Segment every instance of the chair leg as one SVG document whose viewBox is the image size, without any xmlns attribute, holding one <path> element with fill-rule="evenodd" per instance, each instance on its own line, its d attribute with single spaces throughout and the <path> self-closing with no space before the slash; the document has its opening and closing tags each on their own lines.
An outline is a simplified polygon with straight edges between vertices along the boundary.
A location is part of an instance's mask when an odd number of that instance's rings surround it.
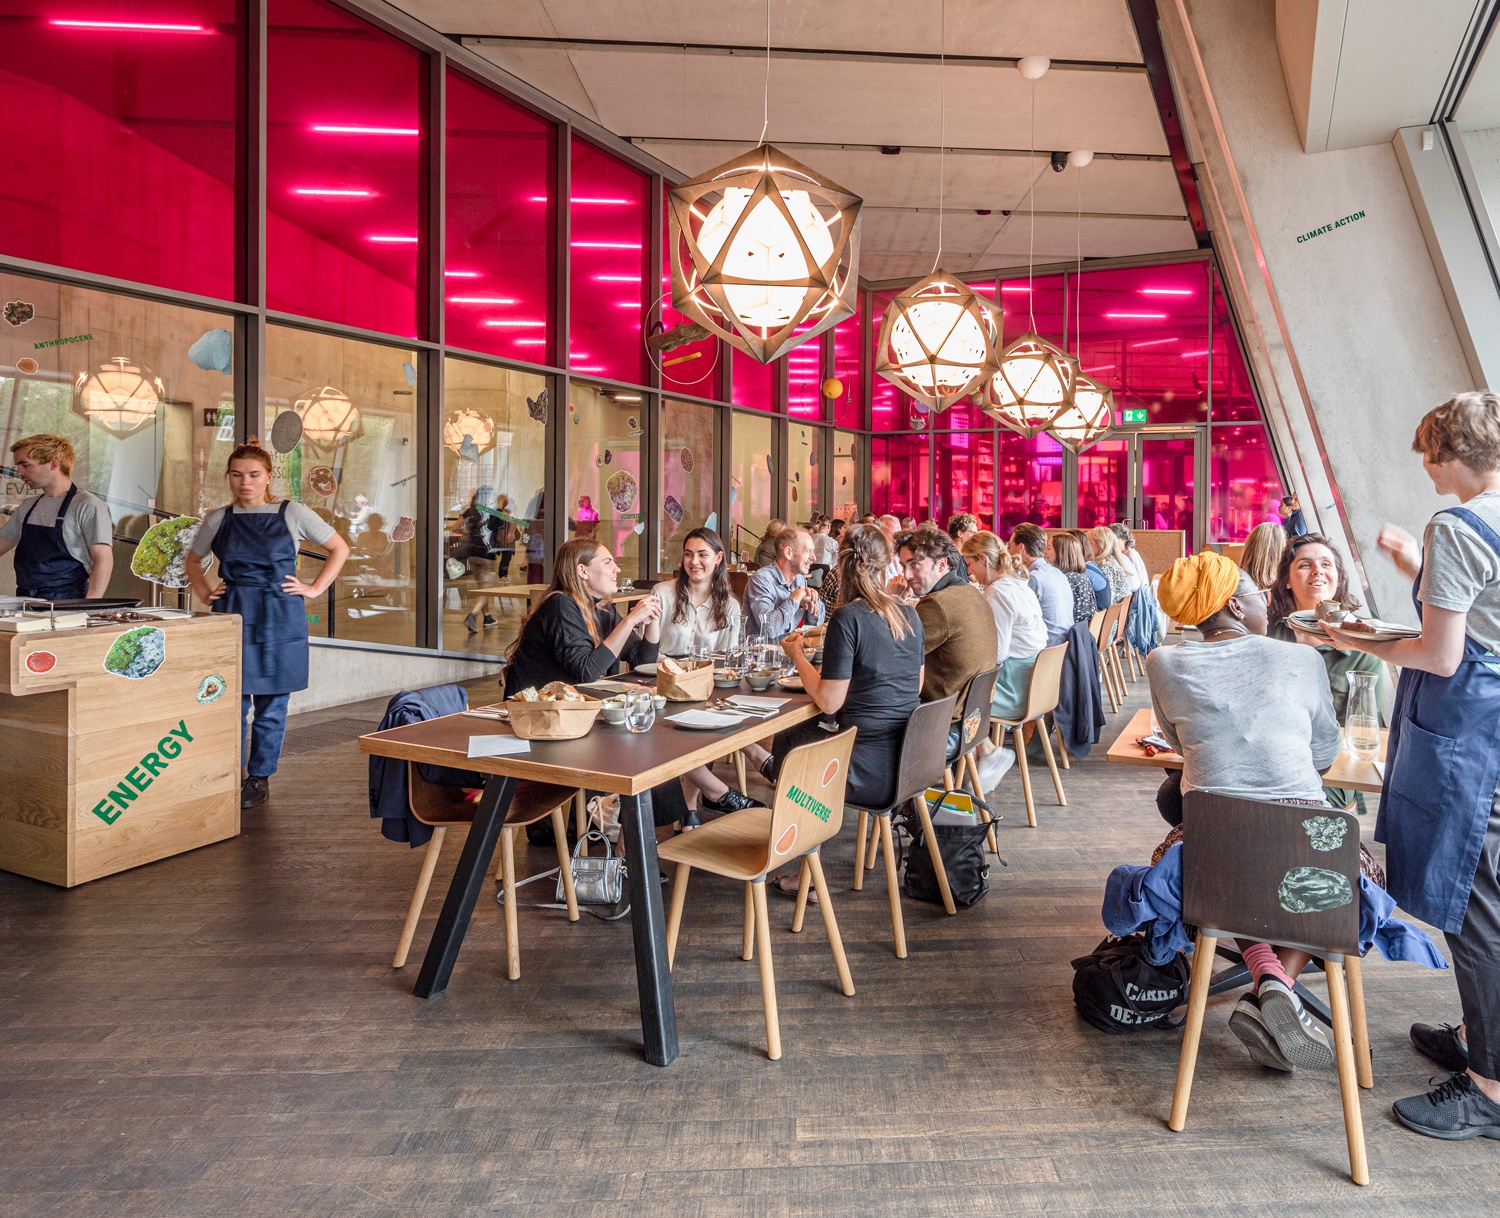
<svg viewBox="0 0 1500 1218">
<path fill-rule="evenodd" d="M 811 878 L 811 870 L 806 856 L 804 856 L 799 867 L 798 890 L 791 929 L 793 933 L 800 933 L 803 928 Z"/>
<path fill-rule="evenodd" d="M 956 787 L 953 768 L 951 766 L 944 769 L 944 791 L 954 791 Z"/>
<path fill-rule="evenodd" d="M 1056 724 L 1054 719 L 1054 727 L 1058 748 L 1058 759 L 1062 768 L 1066 770 L 1071 769 L 1070 753 L 1066 746 L 1061 730 Z"/>
<path fill-rule="evenodd" d="M 501 832 L 502 872 L 508 977 L 513 981 L 520 978 L 520 966 L 518 924 L 516 904 L 514 855 L 514 830 L 502 825 Z"/>
<path fill-rule="evenodd" d="M 736 750 L 733 756 L 733 761 L 739 790 L 743 793 L 746 788 L 746 759 L 743 750 Z"/>
<path fill-rule="evenodd" d="M 1345 970 L 1350 1003 L 1352 1031 L 1359 1085 L 1363 1089 L 1373 1089 L 1373 1074 L 1362 981 L 1362 962 L 1358 955 L 1348 955 L 1345 960 Z"/>
<path fill-rule="evenodd" d="M 904 960 L 908 956 L 899 892 L 892 832 L 889 813 L 876 817 L 884 859 L 896 957 Z"/>
<path fill-rule="evenodd" d="M 666 930 L 666 938 L 669 970 L 673 967 L 691 869 L 690 864 L 679 863 L 675 872 Z"/>
<path fill-rule="evenodd" d="M 779 1060 L 782 1055 L 768 913 L 765 880 L 762 878 L 751 883 L 753 895 L 759 963 L 767 1035 L 768 1057 L 772 1060 Z"/>
<path fill-rule="evenodd" d="M 805 864 L 810 870 L 813 883 L 819 899 L 825 927 L 833 954 L 842 992 L 846 996 L 854 996 L 855 990 L 845 951 L 836 921 L 824 872 L 822 866 L 819 852 L 815 850 L 805 858 Z"/>
<path fill-rule="evenodd" d="M 1337 1065 L 1349 1153 L 1351 1179 L 1358 1185 L 1368 1185 L 1369 1177 L 1363 1126 L 1359 1100 L 1357 1071 L 1351 1033 L 1350 1009 L 1343 962 L 1327 961 L 1325 965 L 1335 1041 Z"/>
<path fill-rule="evenodd" d="M 1101 682 L 1110 704 L 1110 714 L 1118 713 L 1119 703 L 1116 693 L 1112 674 L 1109 665 L 1106 653 L 1101 652 L 1100 667 Z"/>
<path fill-rule="evenodd" d="M 1044 754 L 1052 779 L 1059 806 L 1066 806 L 1067 802 L 1061 782 L 1056 760 L 1051 747 L 1050 734 L 1046 729 L 1046 725 L 1043 720 L 1039 725 L 1039 734 Z"/>
<path fill-rule="evenodd" d="M 392 964 L 393 969 L 404 967 L 420 919 L 446 833 L 446 826 L 436 826 L 428 844 Z"/>
<path fill-rule="evenodd" d="M 975 754 L 971 751 L 964 759 L 971 778 L 972 789 L 978 799 L 983 799 Z M 978 810 L 983 821 L 991 826 L 987 834 L 987 844 L 989 852 L 998 856 L 998 842 L 993 826 L 993 819 L 989 811 L 981 805 Z"/>
<path fill-rule="evenodd" d="M 1169 1120 L 1169 1128 L 1179 1132 L 1185 1127 L 1198 1050 L 1212 976 L 1217 939 L 1204 935 L 1200 930 L 1196 940 L 1190 981 L 1188 1010 Z"/>
<path fill-rule="evenodd" d="M 1029 826 L 1033 828 L 1037 827 L 1034 798 L 1026 751 L 1026 744 L 1023 733 L 1019 727 L 1012 729 L 1012 737 L 1023 788 L 1023 795 L 1027 813 Z"/>
<path fill-rule="evenodd" d="M 584 839 L 588 830 L 589 820 L 585 789 L 579 789 L 576 793 L 574 802 L 575 806 L 574 816 L 576 836 L 581 843 L 580 852 L 581 856 L 587 857 L 589 850 L 589 845 Z M 565 834 L 561 840 L 565 840 Z"/>
<path fill-rule="evenodd" d="M 561 807 L 554 809 L 551 814 L 561 878 L 569 920 L 574 922 L 578 921 L 580 916 L 578 910 L 571 866 L 571 860 L 567 845 L 566 824 Z"/>
<path fill-rule="evenodd" d="M 858 814 L 856 848 L 856 855 L 852 887 L 856 891 L 862 890 L 867 851 L 867 837 L 870 815 L 867 810 L 861 809 Z"/>
<path fill-rule="evenodd" d="M 878 826 L 872 818 L 870 829 L 865 861 L 865 867 L 867 871 L 873 870 L 876 864 L 877 854 L 876 849 L 879 831 Z"/>
<path fill-rule="evenodd" d="M 748 881 L 745 885 L 744 900 L 744 919 L 742 953 L 742 959 L 746 961 L 754 960 L 754 937 L 755 923 L 752 885 Z"/>
<path fill-rule="evenodd" d="M 939 888 L 945 910 L 951 916 L 956 914 L 956 909 L 939 846 L 936 840 L 928 806 L 924 796 L 918 795 L 914 800 Z"/>
</svg>

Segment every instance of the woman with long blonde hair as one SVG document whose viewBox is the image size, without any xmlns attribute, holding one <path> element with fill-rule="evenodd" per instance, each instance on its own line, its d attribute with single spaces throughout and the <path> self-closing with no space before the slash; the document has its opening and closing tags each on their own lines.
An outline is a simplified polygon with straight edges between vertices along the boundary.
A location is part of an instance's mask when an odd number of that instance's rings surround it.
<svg viewBox="0 0 1500 1218">
<path fill-rule="evenodd" d="M 1270 589 L 1277 583 L 1282 556 L 1287 546 L 1286 532 L 1281 525 L 1274 523 L 1262 523 L 1250 531 L 1238 566 L 1255 582 L 1257 588 Z"/>
<path fill-rule="evenodd" d="M 1122 545 L 1115 533 L 1105 524 L 1087 530 L 1087 535 L 1094 559 L 1109 585 L 1111 603 L 1117 603 L 1130 593 L 1131 576 L 1122 561 Z"/>
</svg>

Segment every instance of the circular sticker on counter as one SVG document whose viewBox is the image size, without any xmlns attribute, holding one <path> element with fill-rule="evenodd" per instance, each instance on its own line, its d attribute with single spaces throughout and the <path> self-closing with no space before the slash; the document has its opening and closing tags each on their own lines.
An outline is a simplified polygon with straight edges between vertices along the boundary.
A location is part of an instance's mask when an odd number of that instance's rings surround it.
<svg viewBox="0 0 1500 1218">
<path fill-rule="evenodd" d="M 155 627 L 137 627 L 118 636 L 107 653 L 103 665 L 107 672 L 131 679 L 144 679 L 154 674 L 165 661 L 165 631 Z"/>
<path fill-rule="evenodd" d="M 58 661 L 56 655 L 49 651 L 40 650 L 29 653 L 25 660 L 25 665 L 28 671 L 34 674 L 43 674 L 52 670 Z"/>
<path fill-rule="evenodd" d="M 223 677 L 217 674 L 209 674 L 201 681 L 195 698 L 199 703 L 210 704 L 217 701 L 223 694 L 227 687 L 227 683 Z"/>
</svg>

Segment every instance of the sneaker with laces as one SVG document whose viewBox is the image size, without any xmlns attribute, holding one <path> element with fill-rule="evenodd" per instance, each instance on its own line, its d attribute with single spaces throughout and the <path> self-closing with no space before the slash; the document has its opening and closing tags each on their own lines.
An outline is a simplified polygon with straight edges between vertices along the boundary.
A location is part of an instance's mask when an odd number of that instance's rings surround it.
<svg viewBox="0 0 1500 1218">
<path fill-rule="evenodd" d="M 483 626 L 486 628 L 492 628 L 498 625 L 497 619 L 487 613 L 482 620 Z"/>
<path fill-rule="evenodd" d="M 1292 989 L 1277 977 L 1265 975 L 1260 982 L 1257 992 L 1262 1020 L 1274 1037 L 1281 1052 L 1292 1065 L 1316 1069 L 1333 1069 L 1335 1053 L 1327 1035 L 1308 1013 Z"/>
<path fill-rule="evenodd" d="M 1393 1106 L 1393 1114 L 1400 1123 L 1421 1134 L 1444 1140 L 1465 1140 L 1482 1137 L 1500 1140 L 1500 1105 L 1483 1096 L 1467 1073 L 1455 1072 L 1429 1092 L 1397 1101 Z"/>
<path fill-rule="evenodd" d="M 728 787 L 724 795 L 718 799 L 711 799 L 700 792 L 698 808 L 721 814 L 725 814 L 762 805 L 736 788 Z"/>
<path fill-rule="evenodd" d="M 1229 1028 L 1246 1047 L 1253 1061 L 1264 1067 L 1284 1072 L 1293 1072 L 1296 1068 L 1281 1050 L 1275 1037 L 1264 1022 L 1258 997 L 1251 991 L 1241 997 L 1229 1019 Z"/>
<path fill-rule="evenodd" d="M 1454 1026 L 1446 1023 L 1436 1026 L 1417 1024 L 1411 1026 L 1409 1036 L 1415 1048 L 1445 1070 L 1452 1073 L 1462 1073 L 1467 1070 L 1469 1062 L 1467 1046 Z"/>
</svg>

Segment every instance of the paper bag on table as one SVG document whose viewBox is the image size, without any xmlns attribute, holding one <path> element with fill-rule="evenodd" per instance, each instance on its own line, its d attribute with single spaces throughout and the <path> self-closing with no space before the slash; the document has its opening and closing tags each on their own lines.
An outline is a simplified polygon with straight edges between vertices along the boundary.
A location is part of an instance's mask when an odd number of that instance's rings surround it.
<svg viewBox="0 0 1500 1218">
<path fill-rule="evenodd" d="M 706 700 L 712 695 L 714 666 L 711 661 L 701 662 L 696 665 L 679 662 L 664 656 L 657 664 L 656 692 L 670 701 L 689 702 Z"/>
</svg>

